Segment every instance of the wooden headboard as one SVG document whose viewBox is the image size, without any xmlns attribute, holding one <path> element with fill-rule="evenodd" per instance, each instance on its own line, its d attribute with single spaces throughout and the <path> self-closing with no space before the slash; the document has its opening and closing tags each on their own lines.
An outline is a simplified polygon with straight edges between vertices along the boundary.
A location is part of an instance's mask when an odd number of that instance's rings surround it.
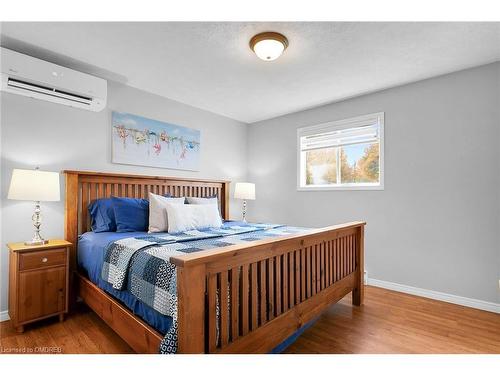
<svg viewBox="0 0 500 375">
<path fill-rule="evenodd" d="M 78 235 L 90 230 L 90 221 L 87 208 L 89 203 L 96 199 L 113 196 L 120 197 L 147 198 L 149 192 L 162 195 L 169 193 L 174 196 L 205 197 L 218 195 L 220 208 L 223 219 L 229 219 L 229 181 L 157 176 L 149 176 L 100 172 L 80 171 L 65 170 L 65 210 L 65 239 L 73 244 L 73 250 L 76 248 Z M 76 267 L 76 255 L 74 250 L 70 262 L 74 270 Z"/>
</svg>

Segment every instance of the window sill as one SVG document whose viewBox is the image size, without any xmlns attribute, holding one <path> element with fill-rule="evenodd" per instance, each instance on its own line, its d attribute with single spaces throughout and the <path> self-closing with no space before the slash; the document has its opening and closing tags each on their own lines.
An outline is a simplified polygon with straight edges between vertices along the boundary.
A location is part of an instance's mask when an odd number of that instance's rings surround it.
<svg viewBox="0 0 500 375">
<path fill-rule="evenodd" d="M 297 187 L 297 191 L 305 191 L 303 192 L 312 191 L 335 191 L 333 190 L 346 191 L 352 190 L 359 191 L 367 191 L 374 190 L 379 191 L 384 190 L 384 185 L 359 185 L 357 186 L 319 186 L 303 187 L 301 186 Z"/>
</svg>

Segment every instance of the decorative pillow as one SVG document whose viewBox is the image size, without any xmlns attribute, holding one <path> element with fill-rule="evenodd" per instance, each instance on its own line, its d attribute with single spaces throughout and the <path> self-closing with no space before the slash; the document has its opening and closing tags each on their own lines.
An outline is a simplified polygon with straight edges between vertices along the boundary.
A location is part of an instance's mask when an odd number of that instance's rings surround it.
<svg viewBox="0 0 500 375">
<path fill-rule="evenodd" d="M 203 198 L 199 197 L 186 197 L 187 203 L 190 204 L 200 205 L 201 204 L 218 204 L 218 200 L 217 196 L 212 196 L 214 197 L 207 197 Z"/>
<path fill-rule="evenodd" d="M 166 209 L 167 209 L 166 205 L 167 203 L 178 204 L 185 204 L 185 197 L 176 198 L 169 196 L 162 196 L 151 193 L 149 193 L 149 228 L 148 233 L 163 232 L 168 232 L 168 219 Z"/>
<path fill-rule="evenodd" d="M 185 205 L 166 203 L 167 208 L 166 210 L 168 218 L 168 232 L 171 233 L 183 232 L 184 231 L 211 228 L 219 228 L 222 226 L 222 222 L 217 205 L 211 204 Z"/>
<path fill-rule="evenodd" d="M 147 231 L 148 227 L 149 205 L 148 200 L 142 199 L 118 197 L 111 197 L 116 222 L 117 232 Z"/>
<path fill-rule="evenodd" d="M 90 215 L 92 231 L 97 233 L 100 232 L 112 232 L 116 231 L 116 224 L 113 206 L 111 198 L 101 198 L 103 199 L 98 199 L 89 204 L 88 211 Z"/>
</svg>

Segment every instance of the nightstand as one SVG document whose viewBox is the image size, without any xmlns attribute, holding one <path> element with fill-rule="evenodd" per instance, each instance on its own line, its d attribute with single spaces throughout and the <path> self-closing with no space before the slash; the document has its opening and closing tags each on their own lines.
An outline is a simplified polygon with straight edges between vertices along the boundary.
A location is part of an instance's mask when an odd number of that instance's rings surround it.
<svg viewBox="0 0 500 375">
<path fill-rule="evenodd" d="M 44 245 L 33 246 L 22 243 L 11 243 L 7 244 L 10 251 L 9 258 L 9 315 L 14 326 L 18 332 L 23 332 L 25 324 L 53 316 L 59 315 L 60 322 L 64 320 L 64 314 L 68 312 L 69 251 L 72 244 L 68 241 L 55 239 Z"/>
</svg>

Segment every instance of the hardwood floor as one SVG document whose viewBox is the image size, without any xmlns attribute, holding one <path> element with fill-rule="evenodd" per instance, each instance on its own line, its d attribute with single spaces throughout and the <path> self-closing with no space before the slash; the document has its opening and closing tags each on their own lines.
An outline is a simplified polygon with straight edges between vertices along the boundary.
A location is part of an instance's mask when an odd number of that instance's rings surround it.
<svg viewBox="0 0 500 375">
<path fill-rule="evenodd" d="M 69 315 L 65 321 L 59 322 L 57 317 L 27 325 L 24 333 L 18 334 L 9 321 L 0 323 L 0 353 L 10 353 L 15 354 L 17 349 L 21 350 L 21 354 L 26 348 L 34 353 L 41 352 L 45 354 L 49 352 L 70 354 L 101 353 L 105 354 L 112 353 L 133 353 L 132 349 L 92 311 L 86 305 L 80 304 L 77 311 Z"/>
<path fill-rule="evenodd" d="M 500 315 L 373 287 L 367 287 L 364 307 L 353 307 L 348 296 L 325 312 L 312 327 L 305 332 L 285 351 L 288 353 L 500 353 Z M 41 348 L 55 352 L 70 353 L 132 353 L 131 348 L 122 340 L 94 313 L 84 306 L 80 306 L 78 311 L 68 317 L 66 321 L 59 323 L 57 318 L 28 325 L 24 334 L 18 334 L 8 322 L 0 322 L 0 353 L 13 352 L 30 348 L 35 352 Z"/>
<path fill-rule="evenodd" d="M 370 353 L 374 354 L 419 353 L 425 354 L 438 353 L 500 353 L 500 315 L 492 313 L 456 305 L 374 287 L 367 287 L 364 306 L 358 308 L 351 306 L 349 296 L 325 312 L 313 327 L 302 334 L 296 342 L 287 348 L 286 353 Z"/>
</svg>

